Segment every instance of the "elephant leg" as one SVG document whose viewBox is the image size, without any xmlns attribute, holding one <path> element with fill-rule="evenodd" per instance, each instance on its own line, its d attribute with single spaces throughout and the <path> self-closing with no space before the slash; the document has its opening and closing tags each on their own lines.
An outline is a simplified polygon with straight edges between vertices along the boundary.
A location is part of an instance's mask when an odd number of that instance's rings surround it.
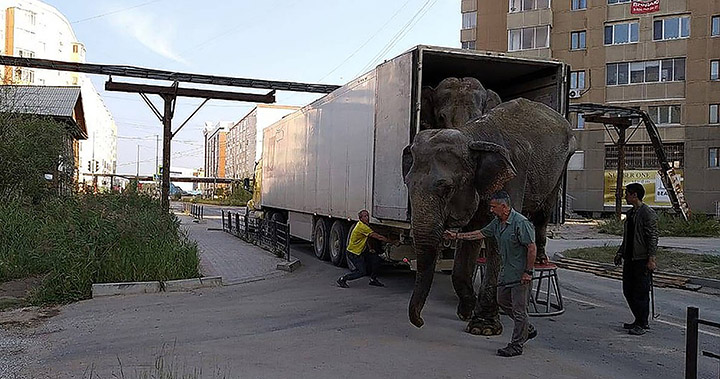
<svg viewBox="0 0 720 379">
<path fill-rule="evenodd" d="M 471 334 L 487 336 L 498 335 L 502 333 L 503 328 L 499 318 L 497 299 L 497 282 L 501 264 L 496 241 L 492 238 L 486 238 L 486 273 L 479 291 L 477 303 L 473 317 L 468 324 L 464 331 Z"/>
<path fill-rule="evenodd" d="M 537 249 L 537 253 L 535 263 L 547 263 L 548 259 L 546 251 L 547 237 L 547 226 L 549 222 L 550 216 L 549 210 L 541 210 L 533 214 L 532 222 L 535 228 L 535 238 Z"/>
<path fill-rule="evenodd" d="M 476 268 L 476 262 L 480 246 L 479 241 L 459 241 L 459 245 L 454 258 L 454 263 L 452 275 L 452 281 L 454 289 L 459 299 L 459 304 L 457 310 L 457 316 L 463 321 L 468 321 L 471 317 L 476 304 L 476 299 L 473 288 L 472 283 L 473 274 Z"/>
</svg>

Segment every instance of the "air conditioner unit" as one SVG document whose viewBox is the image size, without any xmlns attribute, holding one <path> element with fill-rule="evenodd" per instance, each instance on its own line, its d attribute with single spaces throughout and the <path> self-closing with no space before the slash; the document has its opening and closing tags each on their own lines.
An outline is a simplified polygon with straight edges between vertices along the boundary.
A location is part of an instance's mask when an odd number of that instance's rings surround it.
<svg viewBox="0 0 720 379">
<path fill-rule="evenodd" d="M 569 97 L 572 99 L 580 98 L 581 97 L 581 93 L 580 90 L 576 89 L 574 89 L 569 91 Z"/>
</svg>

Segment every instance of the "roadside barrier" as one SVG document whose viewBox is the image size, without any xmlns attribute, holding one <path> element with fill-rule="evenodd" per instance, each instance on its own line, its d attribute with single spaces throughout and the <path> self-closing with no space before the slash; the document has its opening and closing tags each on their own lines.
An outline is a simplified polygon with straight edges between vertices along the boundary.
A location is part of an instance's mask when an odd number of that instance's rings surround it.
<svg viewBox="0 0 720 379">
<path fill-rule="evenodd" d="M 204 219 L 204 207 L 203 205 L 195 204 L 191 204 L 190 207 L 190 213 L 194 219 L 199 220 L 199 221 Z"/>
<path fill-rule="evenodd" d="M 256 217 L 246 211 L 242 212 L 234 212 L 222 210 L 222 225 L 223 231 L 230 233 L 241 239 L 270 251 L 279 257 L 285 257 L 290 263 L 290 227 L 288 223 Z"/>
<path fill-rule="evenodd" d="M 699 309 L 695 307 L 688 307 L 687 310 L 686 347 L 686 362 L 685 379 L 697 379 L 698 369 L 698 339 L 699 335 L 698 328 L 700 324 L 709 326 L 720 329 L 720 323 L 701 319 L 699 317 Z M 709 358 L 714 359 L 720 362 L 720 352 L 701 351 L 703 356 Z"/>
</svg>

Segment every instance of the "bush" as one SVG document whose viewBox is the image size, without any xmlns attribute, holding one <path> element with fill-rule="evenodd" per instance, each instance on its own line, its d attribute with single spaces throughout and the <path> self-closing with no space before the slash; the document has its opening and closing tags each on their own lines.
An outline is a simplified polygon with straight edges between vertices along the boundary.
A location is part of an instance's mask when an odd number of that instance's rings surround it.
<svg viewBox="0 0 720 379">
<path fill-rule="evenodd" d="M 17 201 L 0 205 L 0 282 L 35 275 L 43 275 L 44 281 L 31 298 L 31 302 L 37 304 L 61 303 L 85 299 L 91 297 L 91 283 L 182 279 L 199 276 L 198 266 L 199 262 L 197 246 L 181 233 L 178 219 L 172 214 L 163 212 L 159 203 L 146 195 L 131 193 L 123 194 L 110 193 L 63 199 L 49 199 L 40 206 L 30 206 Z"/>
<path fill-rule="evenodd" d="M 663 213 L 659 213 L 658 218 L 658 227 L 661 236 L 696 237 L 716 237 L 720 236 L 720 222 L 709 217 L 703 214 L 698 214 L 692 215 L 689 221 L 686 221 L 681 217 L 674 214 Z M 600 221 L 598 227 L 599 232 L 604 233 L 618 235 L 622 235 L 623 229 L 623 221 L 619 221 L 615 219 L 607 219 Z"/>
</svg>

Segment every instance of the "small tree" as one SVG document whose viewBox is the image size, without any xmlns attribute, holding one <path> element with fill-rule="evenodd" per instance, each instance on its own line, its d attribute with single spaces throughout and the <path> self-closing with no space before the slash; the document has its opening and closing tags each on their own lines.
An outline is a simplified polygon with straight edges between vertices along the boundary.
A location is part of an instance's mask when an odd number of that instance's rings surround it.
<svg viewBox="0 0 720 379">
<path fill-rule="evenodd" d="M 59 187 L 64 186 L 68 187 L 72 185 L 75 169 L 72 145 L 72 140 L 69 136 L 65 125 L 48 117 L 9 113 L 0 113 L 0 170 L 0 196 L 6 199 L 32 199 L 36 201 L 45 196 L 57 193 Z"/>
</svg>

